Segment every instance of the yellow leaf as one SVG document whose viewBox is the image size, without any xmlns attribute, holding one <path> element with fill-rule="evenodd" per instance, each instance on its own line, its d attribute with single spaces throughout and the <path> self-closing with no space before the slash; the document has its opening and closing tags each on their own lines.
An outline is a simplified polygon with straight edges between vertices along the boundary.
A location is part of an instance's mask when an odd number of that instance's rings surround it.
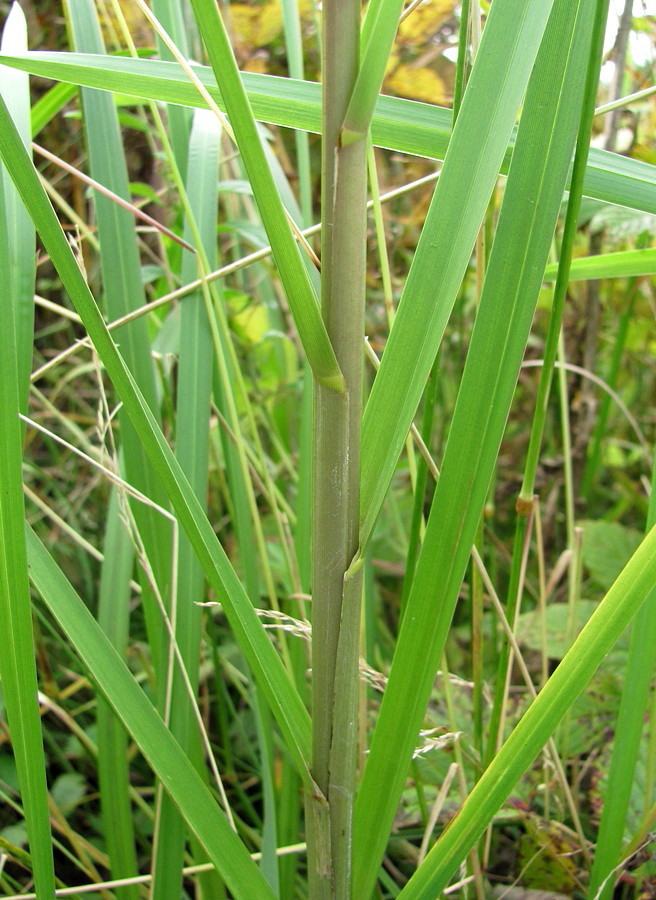
<svg viewBox="0 0 656 900">
<path fill-rule="evenodd" d="M 282 12 L 279 3 L 273 2 L 261 5 L 253 6 L 243 3 L 231 4 L 229 8 L 232 27 L 235 36 L 244 50 L 249 51 L 265 46 L 277 36 L 282 30 Z"/>
<path fill-rule="evenodd" d="M 298 0 L 297 4 L 299 15 L 303 21 L 310 21 L 314 19 L 316 11 L 316 5 L 314 0 Z"/>
<path fill-rule="evenodd" d="M 426 67 L 418 68 L 410 64 L 401 64 L 386 80 L 387 88 L 397 95 L 407 98 L 438 104 L 444 102 L 446 93 L 444 83 L 440 77 L 433 71 Z"/>
<path fill-rule="evenodd" d="M 274 2 L 268 3 L 262 7 L 258 8 L 261 12 L 257 19 L 257 25 L 256 38 L 258 42 L 258 46 L 264 46 L 274 39 L 277 35 L 281 33 L 283 25 L 282 14 L 282 5 L 276 0 Z"/>
<path fill-rule="evenodd" d="M 398 40 L 401 44 L 410 45 L 423 44 L 434 35 L 441 25 L 452 15 L 455 5 L 455 0 L 425 0 L 400 23 L 398 34 Z"/>
<path fill-rule="evenodd" d="M 266 307 L 254 304 L 250 304 L 232 317 L 231 323 L 233 330 L 246 344 L 255 345 L 260 343 L 269 329 L 268 313 Z"/>
</svg>

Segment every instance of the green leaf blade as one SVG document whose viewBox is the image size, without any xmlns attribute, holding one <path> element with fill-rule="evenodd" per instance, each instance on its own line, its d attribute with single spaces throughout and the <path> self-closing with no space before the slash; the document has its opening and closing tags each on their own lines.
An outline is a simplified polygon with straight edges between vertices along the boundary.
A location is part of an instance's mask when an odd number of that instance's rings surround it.
<svg viewBox="0 0 656 900">
<path fill-rule="evenodd" d="M 514 125 L 516 115 L 550 9 L 550 4 L 536 4 L 534 17 L 528 4 L 511 1 L 493 8 L 456 124 L 450 145 L 400 301 L 395 320 L 363 418 L 360 544 L 364 549 L 370 537 L 421 396 L 454 303 Z"/>
<path fill-rule="evenodd" d="M 131 213 L 100 192 L 95 192 L 94 199 L 101 250 L 100 258 L 103 293 L 109 319 L 119 318 L 145 303 L 135 222 Z M 131 199 L 127 169 L 117 112 L 111 93 L 83 88 L 81 94 L 91 177 L 126 201 Z M 134 516 L 158 585 L 164 597 L 170 596 L 171 588 L 170 524 L 153 506 L 135 502 L 133 506 Z M 158 419 L 156 382 L 146 319 L 140 318 L 128 324 L 121 332 L 121 354 L 154 415 Z M 122 408 L 119 412 L 121 445 L 126 479 L 159 506 L 166 506 L 166 496 L 150 464 L 136 428 Z M 105 50 L 93 0 L 67 0 L 67 12 L 73 41 L 76 47 L 102 54 Z M 144 578 L 143 602 L 156 673 L 163 685 L 164 628 L 152 590 Z"/>
<path fill-rule="evenodd" d="M 401 893 L 404 900 L 432 899 L 445 888 L 450 877 L 502 804 L 519 778 L 528 768 L 605 657 L 653 589 L 656 566 L 656 527 L 651 530 L 536 699 L 531 705 L 459 811 L 457 818 L 435 845 L 423 864 Z"/>
<path fill-rule="evenodd" d="M 164 724 L 109 641 L 34 532 L 27 526 L 26 536 L 29 549 L 32 581 L 85 664 L 91 677 L 138 744 L 144 755 L 176 803 L 235 895 L 248 900 L 253 897 L 274 897 L 242 842 L 233 831 L 192 764 Z"/>
<path fill-rule="evenodd" d="M 370 889 L 402 788 L 443 649 L 487 493 L 519 371 L 556 220 L 577 131 L 585 72 L 591 6 L 596 0 L 583 0 L 581 17 L 576 18 L 576 7 L 567 0 L 557 0 L 529 85 L 501 213 L 440 474 L 426 531 L 356 805 L 356 893 L 364 896 Z M 452 234 L 445 221 L 440 226 Z M 460 115 L 464 115 L 467 94 Z"/>
<path fill-rule="evenodd" d="M 254 116 L 217 5 L 211 0 L 192 0 L 192 4 L 214 71 L 217 84 L 221 84 L 221 93 L 253 191 L 299 334 L 300 339 L 316 378 L 328 387 L 340 393 L 344 392 L 344 382 L 321 315 L 318 299 L 291 229 L 263 151 Z"/>
<path fill-rule="evenodd" d="M 34 227 L 17 191 L 7 173 L 2 170 L 4 201 L 1 209 L 7 223 L 6 237 L 10 261 L 9 274 L 9 297 L 14 309 L 16 336 L 16 359 L 19 371 L 19 393 L 21 412 L 26 413 L 29 387 L 29 374 L 31 370 L 34 323 L 34 305 L 33 298 L 36 274 L 36 237 Z M 16 69 L 0 66 L 0 92 L 5 100 L 26 148 L 30 147 L 30 104 L 29 75 Z M 3 52 L 25 52 L 27 48 L 27 24 L 20 6 L 15 1 L 6 20 L 0 46 Z"/>
<path fill-rule="evenodd" d="M 19 416 L 19 378 L 16 353 L 15 312 L 11 304 L 9 241 L 5 216 L 0 212 L 0 297 L 3 304 L 3 324 L 0 330 L 0 627 L 4 636 L 0 664 L 0 676 L 23 804 L 37 890 L 46 898 L 54 895 L 54 872 L 41 722 L 37 700 L 38 685 L 34 655 L 34 645 L 26 549 L 23 535 L 24 505 L 22 489 L 22 428 Z M 3 184 L 0 178 L 0 211 L 3 207 Z"/>
<path fill-rule="evenodd" d="M 26 154 L 4 104 L 0 99 L 0 155 L 10 171 L 67 291 L 73 300 L 101 359 L 139 433 L 155 471 L 162 482 L 182 526 L 188 533 L 210 584 L 222 602 L 233 631 L 286 738 L 290 752 L 302 776 L 307 780 L 310 751 L 309 717 L 242 586 L 188 482 L 110 335 L 73 255 L 50 203 Z"/>
<path fill-rule="evenodd" d="M 656 274 L 656 247 L 637 250 L 628 250 L 588 257 L 577 258 L 572 261 L 569 276 L 569 281 L 608 278 L 630 277 Z M 546 267 L 544 281 L 552 281 L 556 279 L 558 268 L 557 264 L 553 264 Z"/>
<path fill-rule="evenodd" d="M 41 51 L 3 57 L 5 64 L 45 77 L 81 85 L 120 92 L 139 98 L 205 108 L 204 100 L 176 64 L 164 61 Z M 377 146 L 430 159 L 444 159 L 451 135 L 452 110 L 425 103 L 381 95 L 378 99 L 371 128 L 373 142 Z M 318 83 L 244 72 L 242 78 L 256 119 L 265 123 L 300 129 L 318 134 L 321 130 L 321 87 Z M 656 179 L 653 165 L 596 148 L 591 148 L 584 184 L 584 196 L 656 214 Z M 221 109 L 226 110 L 212 72 L 207 66 L 192 67 Z M 508 172 L 513 143 L 511 137 L 501 168 L 502 175 Z"/>
<path fill-rule="evenodd" d="M 98 774 L 103 825 L 113 878 L 131 878 L 138 870 L 135 842 L 134 820 L 130 797 L 130 778 L 128 756 L 128 735 L 121 721 L 102 696 L 98 696 L 97 719 Z M 121 516 L 118 489 L 113 488 L 109 502 L 103 548 L 104 561 L 101 572 L 98 596 L 98 623 L 120 656 L 126 651 L 129 637 L 129 608 L 134 551 L 131 540 Z M 138 900 L 139 890 L 136 885 L 129 885 L 117 891 L 118 900 Z"/>
<path fill-rule="evenodd" d="M 180 346 L 178 362 L 176 429 L 176 456 L 204 510 L 207 506 L 209 459 L 209 428 L 213 362 L 213 348 L 207 311 L 202 293 L 198 293 L 183 304 L 180 314 Z M 210 266 L 216 266 L 216 224 L 218 193 L 218 170 L 221 127 L 210 111 L 196 110 L 186 155 L 188 160 L 187 185 L 188 201 Z M 188 535 L 181 533 L 178 542 L 178 579 L 176 596 L 176 639 L 192 690 L 197 693 L 202 629 L 202 612 L 192 598 L 199 600 L 204 596 L 205 577 Z M 159 822 L 160 828 L 154 871 L 155 885 L 160 884 L 161 896 L 166 896 L 167 890 L 180 892 L 185 839 L 183 824 L 171 800 L 162 797 Z M 170 676 L 171 708 L 170 729 L 188 756 L 198 764 L 205 757 L 191 699 L 177 665 Z M 197 273 L 197 256 L 184 250 L 181 273 L 184 280 L 191 281 Z M 185 225 L 184 239 L 193 244 L 194 234 L 188 221 Z"/>
</svg>

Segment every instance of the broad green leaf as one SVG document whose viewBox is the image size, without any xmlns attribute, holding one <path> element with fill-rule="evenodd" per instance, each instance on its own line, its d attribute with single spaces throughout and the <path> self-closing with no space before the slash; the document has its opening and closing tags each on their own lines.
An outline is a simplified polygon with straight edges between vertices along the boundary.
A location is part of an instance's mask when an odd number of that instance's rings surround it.
<svg viewBox="0 0 656 900">
<path fill-rule="evenodd" d="M 180 522 L 191 539 L 209 582 L 222 604 L 235 636 L 283 733 L 288 747 L 303 778 L 310 783 L 307 765 L 310 751 L 310 732 L 309 717 L 274 648 L 198 501 L 109 333 L 74 257 L 52 207 L 14 127 L 5 105 L 0 101 L 0 155 L 18 187 L 24 202 L 37 226 L 41 238 L 64 284 L 115 387 L 140 435 L 156 473 L 162 481 Z"/>
<path fill-rule="evenodd" d="M 639 250 L 631 250 L 574 259 L 571 264 L 569 280 L 585 280 L 607 278 L 627 277 L 656 274 L 656 248 L 647 248 Z M 552 264 L 546 267 L 544 281 L 554 281 L 556 277 L 558 268 L 557 264 Z"/>
<path fill-rule="evenodd" d="M 553 660 L 562 660 L 571 645 L 570 626 L 569 618 L 571 614 L 567 603 L 551 603 L 546 607 L 545 618 L 546 639 L 544 643 L 548 657 Z M 516 638 L 519 643 L 525 647 L 536 652 L 541 652 L 543 644 L 542 621 L 539 608 L 520 614 L 517 620 Z M 579 632 L 599 605 L 596 601 L 579 599 L 576 608 L 576 618 L 575 633 Z"/>
<path fill-rule="evenodd" d="M 72 772 L 59 775 L 52 785 L 51 793 L 52 799 L 65 815 L 66 815 L 76 806 L 83 801 L 87 790 L 86 777 L 80 773 Z"/>
<path fill-rule="evenodd" d="M 29 549 L 30 575 L 34 585 L 89 672 L 89 676 L 130 732 L 145 757 L 173 799 L 235 896 L 243 899 L 274 897 L 244 845 L 229 825 L 226 818 L 181 747 L 170 733 L 119 655 L 32 529 L 27 525 L 25 532 Z M 42 894 L 52 897 L 54 892 Z"/>
<path fill-rule="evenodd" d="M 404 900 L 433 900 L 447 885 L 450 878 L 489 823 L 520 777 L 525 772 L 554 731 L 564 714 L 578 697 L 589 680 L 654 587 L 656 580 L 656 526 L 645 538 L 632 558 L 572 646 L 570 650 L 525 714 L 465 802 L 454 821 L 437 842 L 423 864 L 400 893 Z"/>
<path fill-rule="evenodd" d="M 204 108 L 205 102 L 177 65 L 166 61 L 97 56 L 86 54 L 34 52 L 20 56 L 13 54 L 2 59 L 5 63 L 48 78 L 125 93 L 135 97 Z M 452 110 L 424 103 L 381 95 L 377 103 L 371 129 L 373 142 L 376 146 L 433 159 L 443 159 L 451 137 Z M 321 86 L 316 83 L 245 72 L 242 78 L 256 119 L 262 122 L 321 133 Z M 588 197 L 656 214 L 656 179 L 652 165 L 592 147 L 590 153 L 583 192 Z M 225 109 L 211 70 L 207 67 L 193 66 L 195 72 L 221 108 Z M 501 167 L 502 174 L 507 173 L 514 140 L 509 136 L 509 145 Z"/>
<path fill-rule="evenodd" d="M 440 659 L 479 522 L 512 399 L 559 210 L 578 125 L 587 62 L 592 0 L 582 0 L 580 17 L 570 0 L 556 0 L 526 94 L 516 145 L 471 342 L 426 531 L 357 800 L 355 818 L 355 895 L 368 896 L 398 803 Z M 516 27 L 521 27 L 521 11 L 497 2 L 492 9 L 454 131 L 453 145 L 466 158 L 472 147 L 456 145 L 460 123 L 466 121 L 468 106 L 485 91 L 476 79 L 477 65 L 486 59 L 485 35 L 491 34 L 494 10 L 513 13 Z M 454 199 L 443 193 L 438 233 L 428 251 L 446 266 L 457 264 L 440 242 L 444 234 L 457 243 L 464 231 Z M 466 186 L 481 162 L 471 163 L 467 172 L 459 173 L 462 205 L 471 205 Z M 417 343 L 433 324 L 418 318 L 405 320 L 419 327 L 413 338 Z M 466 135 L 475 148 L 485 146 L 486 132 L 481 128 Z M 387 385 L 388 401 L 406 375 L 399 368 L 395 385 Z M 411 315 L 421 295 L 410 291 L 407 306 Z M 399 357 L 397 364 L 413 371 L 415 359 Z M 384 414 L 379 393 L 377 424 L 381 425 Z M 403 321 L 399 310 L 390 338 Z M 429 271 L 423 276 L 433 285 L 436 277 Z M 386 349 L 374 390 L 385 365 Z M 442 179 L 448 178 L 446 161 Z M 481 110 L 476 119 L 482 125 Z"/>
</svg>

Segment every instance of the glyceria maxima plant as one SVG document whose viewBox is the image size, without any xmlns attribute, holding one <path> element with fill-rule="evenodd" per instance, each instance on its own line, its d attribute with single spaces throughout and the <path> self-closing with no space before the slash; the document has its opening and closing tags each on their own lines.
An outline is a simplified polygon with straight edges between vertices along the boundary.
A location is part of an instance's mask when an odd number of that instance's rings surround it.
<svg viewBox="0 0 656 900">
<path fill-rule="evenodd" d="M 534 495 L 554 369 L 569 281 L 576 278 L 639 277 L 655 272 L 654 252 L 640 249 L 571 262 L 582 197 L 651 214 L 656 210 L 653 166 L 590 148 L 609 0 L 493 0 L 483 20 L 478 2 L 462 2 L 453 110 L 380 95 L 404 4 L 329 0 L 314 12 L 321 34 L 321 85 L 306 80 L 297 4 L 281 0 L 289 78 L 239 72 L 230 39 L 230 7 L 208 0 L 99 3 L 104 35 L 93 0 L 64 0 L 68 52 L 27 51 L 25 19 L 16 3 L 5 22 L 0 73 L 0 276 L 5 314 L 0 339 L 0 614 L 4 639 L 0 676 L 19 793 L 11 799 L 16 821 L 24 821 L 29 853 L 10 835 L 3 838 L 5 896 L 32 885 L 39 899 L 85 883 L 116 897 L 176 897 L 193 885 L 199 897 L 436 898 L 457 878 L 480 898 L 488 895 L 489 830 L 515 785 L 543 752 L 549 783 L 576 837 L 590 896 L 611 896 L 613 874 L 628 853 L 624 825 L 650 682 L 656 614 L 647 599 L 656 584 L 656 531 L 648 532 L 578 635 L 576 551 L 570 561 L 570 645 L 550 677 L 535 680 L 524 664 L 516 630 L 533 530 L 540 528 L 540 505 Z M 627 660 L 634 690 L 622 700 L 615 797 L 614 829 L 602 825 L 596 856 L 581 822 L 568 780 L 569 710 L 636 613 L 641 617 Z M 482 522 L 540 293 L 549 284 L 549 320 L 507 575 L 490 565 Z M 402 287 L 393 305 L 374 146 L 443 162 Z M 69 822 L 59 805 L 64 784 L 73 809 L 83 801 L 76 779 L 48 785 L 53 755 L 75 776 L 39 717 L 46 710 L 70 727 L 101 796 L 91 841 Z M 407 551 L 401 606 L 386 644 L 377 643 L 372 547 L 386 517 L 402 530 Z M 434 440 L 433 413 L 441 381 L 451 376 L 441 351 L 473 258 L 476 266 L 476 309 L 445 442 Z M 66 107 L 80 114 L 84 161 L 72 175 L 93 200 L 92 225 L 60 194 L 52 151 L 31 143 Z M 474 605 L 473 720 L 458 733 L 445 653 L 464 579 Z M 163 174 L 169 206 L 155 219 L 144 215 L 124 152 L 124 128 L 140 129 Z M 36 299 L 58 325 L 76 323 L 72 346 L 34 344 L 35 236 L 62 290 L 59 301 Z M 390 327 L 380 360 L 367 342 L 368 205 L 371 199 Z M 452 725 L 437 784 L 421 774 L 422 730 L 437 690 Z M 99 527 L 89 536 L 83 504 L 36 480 L 39 441 L 63 465 L 50 478 L 65 478 L 72 461 Z M 404 866 L 384 865 L 409 790 L 417 797 L 421 825 Z M 261 123 L 294 129 L 295 195 Z M 508 727 L 508 686 L 513 655 L 526 682 L 526 711 Z M 485 706 L 482 631 L 484 601 L 493 611 L 493 688 Z M 314 245 L 310 133 L 320 133 L 320 240 Z M 75 726 L 62 689 L 74 670 L 89 696 Z M 627 841 L 635 851 L 653 823 L 653 784 L 645 794 L 642 824 Z M 409 524 L 399 513 L 395 472 L 410 469 Z M 62 648 L 62 674 L 43 669 L 45 637 Z M 135 12 L 158 46 L 146 54 L 132 41 Z M 29 74 L 56 82 L 31 108 Z M 577 549 L 568 479 L 569 550 Z M 75 547 L 62 554 L 43 522 Z M 425 519 L 426 479 L 437 482 Z M 374 702 L 371 679 L 384 691 Z"/>
</svg>

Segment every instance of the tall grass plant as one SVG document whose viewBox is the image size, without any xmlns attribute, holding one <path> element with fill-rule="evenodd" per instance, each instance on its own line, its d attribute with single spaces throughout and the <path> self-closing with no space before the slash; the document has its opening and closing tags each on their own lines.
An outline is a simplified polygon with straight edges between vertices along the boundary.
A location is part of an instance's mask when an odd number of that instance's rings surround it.
<svg viewBox="0 0 656 900">
<path fill-rule="evenodd" d="M 282 11 L 290 77 L 240 73 L 231 38 L 231 6 L 203 0 L 113 6 L 115 45 L 105 46 L 107 4 L 66 0 L 70 51 L 27 51 L 25 20 L 15 4 L 5 25 L 0 70 L 0 278 L 5 306 L 0 352 L 0 621 L 7 642 L 0 663 L 4 703 L 29 851 L 3 836 L 9 869 L 0 882 L 6 896 L 33 885 L 39 898 L 85 881 L 116 897 L 178 897 L 185 889 L 209 897 L 435 898 L 457 878 L 487 897 L 492 835 L 510 792 L 531 768 L 563 720 L 555 778 L 533 793 L 545 823 L 555 800 L 568 804 L 580 855 L 577 887 L 610 897 L 611 878 L 650 820 L 654 778 L 644 792 L 639 825 L 630 816 L 632 772 L 644 764 L 640 735 L 652 677 L 653 592 L 656 581 L 656 529 L 634 544 L 577 636 L 577 566 L 570 564 L 570 641 L 547 679 L 545 548 L 536 482 L 549 425 L 551 382 L 570 284 L 595 277 L 644 279 L 655 272 L 654 249 L 638 247 L 573 261 L 582 201 L 656 213 L 654 166 L 590 148 L 608 0 L 494 0 L 478 41 L 480 6 L 463 3 L 453 110 L 380 95 L 403 7 L 399 0 L 368 4 L 330 0 L 321 14 L 321 85 L 305 80 L 300 10 L 285 0 Z M 635 689 L 624 692 L 610 777 L 618 784 L 602 820 L 598 848 L 574 806 L 577 775 L 570 710 L 636 615 L 627 671 Z M 87 693 L 84 772 L 99 785 L 102 823 L 87 842 L 57 805 L 62 783 L 46 785 L 54 756 L 65 774 L 75 775 L 40 716 L 36 697 L 66 707 L 71 671 Z M 375 147 L 443 162 L 402 281 L 390 259 Z M 68 523 L 75 550 L 59 549 L 22 495 L 35 496 L 36 426 L 56 479 L 65 471 L 58 428 L 87 455 L 77 465 L 99 529 L 89 537 Z M 502 443 L 519 396 L 530 438 L 507 573 L 499 561 L 489 517 Z M 56 126 L 65 108 L 80 114 L 83 167 L 96 187 L 74 209 L 32 161 L 30 137 Z M 530 590 L 534 521 L 543 627 L 539 693 L 515 716 L 509 696 L 513 658 L 522 653 L 520 605 Z M 447 668 L 462 637 L 462 596 L 474 598 L 474 712 L 462 731 Z M 397 617 L 382 611 L 372 560 L 392 532 L 405 570 Z M 388 321 L 380 360 L 371 346 L 369 194 Z M 61 295 L 38 301 L 54 319 L 52 349 L 37 326 L 34 361 L 35 231 Z M 541 341 L 539 311 L 547 296 L 550 315 L 538 396 L 527 406 L 519 380 L 526 349 Z M 159 194 L 133 176 L 124 138 L 129 128 L 141 134 L 158 161 Z M 421 732 L 434 705 L 444 705 L 455 764 Z M 399 808 L 415 808 L 420 832 L 407 831 L 410 862 L 394 863 Z M 136 10 L 158 46 L 146 53 L 135 45 L 128 22 Z M 60 528 L 77 502 L 72 496 L 39 506 Z M 30 109 L 27 73 L 58 81 Z M 568 551 L 573 547 L 575 473 L 567 465 Z M 464 367 L 454 363 L 454 322 L 463 322 Z M 43 663 L 59 646 L 73 655 L 52 672 Z M 320 181 L 320 222 L 312 229 L 314 177 Z M 156 204 L 145 232 L 138 194 Z M 477 266 L 475 311 L 468 307 L 471 265 Z M 290 144 L 264 125 L 295 129 Z M 66 322 L 74 322 L 77 340 L 66 348 Z M 77 794 L 67 815 L 76 822 L 83 796 Z M 78 215 L 88 199 L 94 212 L 90 224 Z M 635 505 L 644 515 L 646 500 L 634 486 Z M 189 61 L 203 46 L 209 65 Z M 78 579 L 70 552 L 90 577 Z"/>
</svg>

